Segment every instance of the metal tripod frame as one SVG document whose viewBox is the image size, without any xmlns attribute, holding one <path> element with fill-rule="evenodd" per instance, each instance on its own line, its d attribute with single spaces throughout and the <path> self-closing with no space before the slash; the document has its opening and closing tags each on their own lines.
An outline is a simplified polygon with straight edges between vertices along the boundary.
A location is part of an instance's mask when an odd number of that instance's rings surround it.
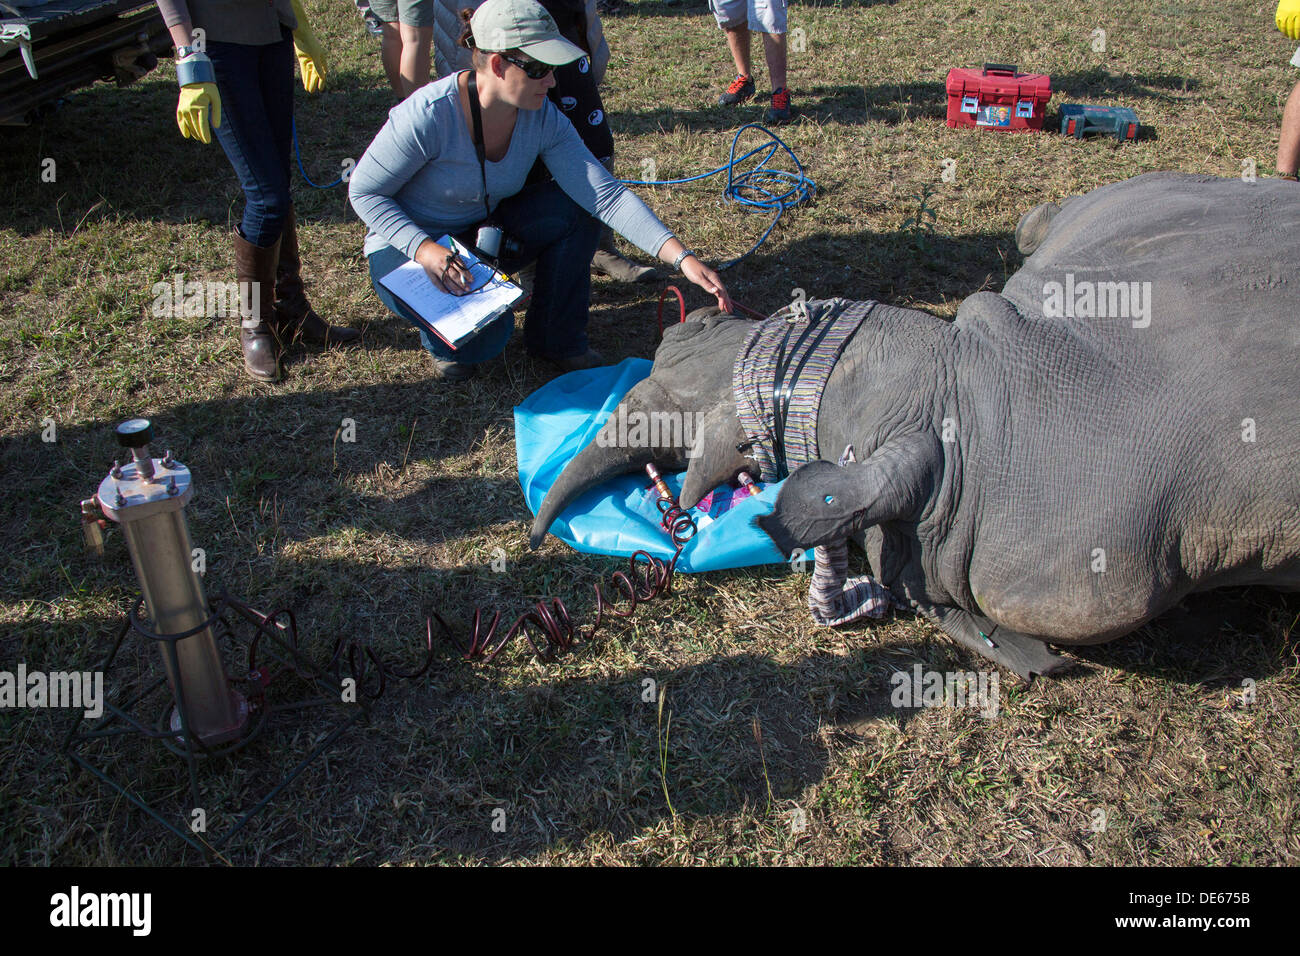
<svg viewBox="0 0 1300 956">
<path fill-rule="evenodd" d="M 165 674 L 119 705 L 106 700 L 103 707 L 109 713 L 95 730 L 81 730 L 85 715 L 75 716 L 61 747 L 75 768 L 84 769 L 123 796 L 211 862 L 215 857 L 227 862 L 220 853 L 240 831 L 360 719 L 369 716 L 369 702 L 358 692 L 356 703 L 344 703 L 344 683 L 329 672 L 338 672 L 339 654 L 322 670 L 305 659 L 298 648 L 296 618 L 288 609 L 265 615 L 221 589 L 209 608 L 208 618 L 189 630 L 171 635 L 156 634 L 140 620 L 143 595 L 126 615 L 100 671 L 109 673 L 126 636 L 133 631 L 148 640 L 160 643 L 177 683 L 166 699 L 174 702 L 180 725 L 179 733 L 170 727 L 169 708 L 165 707 L 155 729 L 135 717 L 131 712 L 168 684 Z M 79 752 L 91 743 L 108 738 L 133 736 L 157 742 L 186 761 L 192 808 L 202 807 L 199 760 L 217 760 L 240 750 L 257 738 L 268 720 L 276 713 L 320 706 L 341 707 L 352 711 L 223 834 L 211 841 L 177 826 L 137 793 Z M 233 638 L 233 630 L 224 613 L 228 608 L 252 625 L 255 631 L 248 645 L 250 664 L 244 683 L 250 685 L 250 718 L 239 739 L 209 748 L 190 728 L 193 724 L 186 701 L 176 644 L 210 626 L 216 634 Z M 267 680 L 264 667 L 254 669 L 252 660 L 260 647 L 270 658 L 322 692 L 322 697 L 268 706 L 265 701 Z"/>
</svg>

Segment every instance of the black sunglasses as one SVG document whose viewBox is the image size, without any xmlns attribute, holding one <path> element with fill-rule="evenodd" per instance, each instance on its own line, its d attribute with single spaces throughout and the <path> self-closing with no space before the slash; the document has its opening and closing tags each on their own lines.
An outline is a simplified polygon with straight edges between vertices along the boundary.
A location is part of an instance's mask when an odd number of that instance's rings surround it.
<svg viewBox="0 0 1300 956">
<path fill-rule="evenodd" d="M 524 61 L 501 53 L 502 58 L 508 62 L 521 68 L 530 79 L 538 80 L 543 78 L 553 71 L 554 67 L 536 60 Z"/>
</svg>

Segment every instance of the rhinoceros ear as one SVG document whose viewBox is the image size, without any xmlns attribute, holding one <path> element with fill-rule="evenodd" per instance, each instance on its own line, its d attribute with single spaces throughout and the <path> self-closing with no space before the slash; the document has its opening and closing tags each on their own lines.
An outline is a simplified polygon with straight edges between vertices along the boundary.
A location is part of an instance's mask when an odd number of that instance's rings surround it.
<svg viewBox="0 0 1300 956">
<path fill-rule="evenodd" d="M 1036 206 L 1021 217 L 1015 231 L 1015 238 L 1018 250 L 1027 256 L 1035 252 L 1046 238 L 1053 220 L 1061 210 L 1061 205 L 1054 202 L 1044 202 Z"/>
<path fill-rule="evenodd" d="M 772 513 L 755 518 L 757 523 L 784 554 L 837 541 L 882 522 L 912 520 L 920 514 L 930 496 L 936 474 L 942 463 L 941 447 L 933 433 L 912 433 L 886 442 L 864 461 L 841 466 L 825 461 L 811 462 L 795 470 L 782 487 Z"/>
<path fill-rule="evenodd" d="M 682 488 L 679 503 L 683 509 L 693 508 L 705 494 L 722 483 L 732 480 L 743 469 L 757 477 L 759 467 L 755 461 L 743 455 L 736 447 L 744 440 L 734 401 L 725 401 L 707 412 L 700 423 L 688 452 L 688 465 Z"/>
</svg>

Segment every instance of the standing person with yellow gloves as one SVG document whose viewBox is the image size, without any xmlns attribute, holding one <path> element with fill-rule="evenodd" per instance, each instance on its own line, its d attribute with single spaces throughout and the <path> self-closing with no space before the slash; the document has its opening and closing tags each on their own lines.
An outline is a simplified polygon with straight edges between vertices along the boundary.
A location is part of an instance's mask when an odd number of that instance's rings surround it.
<svg viewBox="0 0 1300 956">
<path fill-rule="evenodd" d="M 215 133 L 241 184 L 246 202 L 241 223 L 234 231 L 236 270 L 241 289 L 241 344 L 247 372 L 256 380 L 279 380 L 279 354 L 295 338 L 311 344 L 332 345 L 355 341 L 359 331 L 331 326 L 315 313 L 304 294 L 295 220 L 290 191 L 293 108 L 293 61 L 296 53 L 305 89 L 314 93 L 323 87 L 327 69 L 323 51 L 306 18 L 300 0 L 156 0 L 176 47 L 176 66 L 180 92 L 176 119 L 182 135 L 207 144 Z"/>
<path fill-rule="evenodd" d="M 1300 170 L 1300 82 L 1296 82 L 1285 107 L 1279 140 L 1277 171 L 1284 178 L 1300 182 L 1297 174 Z M 1300 40 L 1300 0 L 1280 0 L 1275 16 L 1276 25 L 1281 32 L 1292 40 Z M 1300 68 L 1300 48 L 1291 59 L 1291 64 Z"/>
</svg>

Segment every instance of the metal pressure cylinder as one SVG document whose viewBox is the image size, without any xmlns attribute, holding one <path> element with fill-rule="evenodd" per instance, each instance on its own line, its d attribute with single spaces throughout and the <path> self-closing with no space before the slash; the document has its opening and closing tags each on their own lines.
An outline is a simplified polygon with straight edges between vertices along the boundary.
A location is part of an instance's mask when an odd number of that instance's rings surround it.
<svg viewBox="0 0 1300 956">
<path fill-rule="evenodd" d="M 161 460 L 150 457 L 151 425 L 146 419 L 132 419 L 117 427 L 118 441 L 133 452 L 133 462 L 117 465 L 101 483 L 96 496 L 105 515 L 121 525 L 156 635 L 175 635 L 197 628 L 210 617 L 202 582 L 193 566 L 192 547 L 184 510 L 194 491 L 189 469 L 172 459 L 169 451 Z M 229 686 L 212 628 L 206 625 L 192 635 L 173 642 L 176 650 L 175 667 L 165 642 L 160 642 L 164 665 L 177 708 L 170 717 L 171 730 L 181 732 L 180 698 L 183 694 L 185 714 L 193 733 L 207 747 L 239 738 L 248 721 L 247 701 Z"/>
</svg>

